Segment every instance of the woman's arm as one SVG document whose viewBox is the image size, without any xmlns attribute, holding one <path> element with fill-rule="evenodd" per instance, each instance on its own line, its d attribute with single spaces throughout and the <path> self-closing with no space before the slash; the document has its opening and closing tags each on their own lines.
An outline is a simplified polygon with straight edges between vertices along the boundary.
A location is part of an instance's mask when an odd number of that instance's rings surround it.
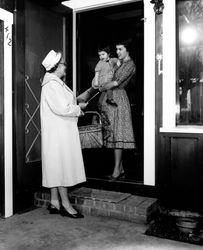
<svg viewBox="0 0 203 250">
<path fill-rule="evenodd" d="M 95 69 L 95 75 L 92 81 L 92 86 L 94 89 L 98 89 L 99 87 L 99 76 L 102 66 L 102 65 L 101 61 L 99 61 L 96 66 Z"/>
<path fill-rule="evenodd" d="M 116 81 L 109 81 L 111 82 L 106 82 L 102 84 L 103 85 L 99 87 L 99 91 L 101 92 L 105 91 L 109 89 L 111 89 L 119 85 L 118 84 Z"/>
<path fill-rule="evenodd" d="M 60 116 L 70 116 L 74 117 L 74 116 L 78 117 L 80 115 L 81 111 L 81 107 L 78 105 L 72 103 L 72 93 L 71 93 L 64 92 L 64 90 L 62 86 L 56 81 L 50 81 L 50 82 L 46 84 L 43 88 L 44 88 L 44 94 L 47 102 L 49 106 L 53 113 Z"/>
<path fill-rule="evenodd" d="M 136 70 L 134 62 L 132 60 L 130 61 L 129 62 L 122 65 L 121 65 L 120 69 L 117 70 L 120 70 L 120 73 L 116 75 L 114 79 L 118 84 L 118 86 L 122 84 L 125 85 L 129 82 L 129 80 L 136 72 Z"/>
<path fill-rule="evenodd" d="M 101 87 L 98 89 L 102 92 L 107 90 L 110 89 L 114 88 L 120 85 L 126 86 L 129 81 L 131 78 L 135 73 L 135 65 L 133 61 L 132 60 L 127 63 L 122 64 L 117 70 L 118 71 L 116 75 L 113 77 L 114 81 L 103 83 Z"/>
</svg>

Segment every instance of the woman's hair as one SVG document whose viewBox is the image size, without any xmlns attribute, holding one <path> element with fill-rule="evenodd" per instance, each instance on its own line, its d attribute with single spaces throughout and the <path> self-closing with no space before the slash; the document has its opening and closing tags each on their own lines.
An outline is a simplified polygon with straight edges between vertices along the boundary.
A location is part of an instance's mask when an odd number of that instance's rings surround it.
<svg viewBox="0 0 203 250">
<path fill-rule="evenodd" d="M 47 71 L 48 73 L 52 73 L 55 72 L 58 67 L 58 65 L 59 65 L 61 61 L 63 56 L 61 51 L 58 51 L 56 52 L 61 54 L 61 57 L 59 61 L 54 67 Z"/>
<path fill-rule="evenodd" d="M 104 51 L 108 54 L 110 54 L 110 46 L 108 45 L 104 45 L 106 46 L 99 45 L 98 48 L 98 52 Z"/>
<path fill-rule="evenodd" d="M 132 39 L 127 39 L 125 40 L 121 40 L 116 43 L 116 45 L 123 45 L 130 54 L 132 47 Z"/>
</svg>

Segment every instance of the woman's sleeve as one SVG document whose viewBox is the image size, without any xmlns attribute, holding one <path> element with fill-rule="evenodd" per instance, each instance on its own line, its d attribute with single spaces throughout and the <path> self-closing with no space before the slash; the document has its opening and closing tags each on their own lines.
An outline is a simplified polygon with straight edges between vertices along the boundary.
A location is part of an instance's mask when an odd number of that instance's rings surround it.
<svg viewBox="0 0 203 250">
<path fill-rule="evenodd" d="M 109 81 L 111 82 L 105 82 L 99 87 L 99 91 L 103 92 L 104 91 L 117 87 L 117 83 L 116 86 L 114 81 Z"/>
<path fill-rule="evenodd" d="M 72 93 L 68 93 L 67 91 L 64 91 L 64 89 L 62 85 L 61 85 L 56 81 L 51 81 L 45 85 L 44 88 L 44 94 L 47 102 L 51 110 L 57 115 L 62 116 L 66 116 L 77 117 L 80 115 L 81 111 L 79 105 L 76 105 L 72 103 Z"/>
<path fill-rule="evenodd" d="M 116 76 L 114 80 L 118 83 L 118 86 L 122 84 L 122 82 L 125 86 L 125 80 L 128 84 L 129 79 L 135 74 L 136 70 L 135 65 L 133 61 L 129 61 L 131 62 L 125 64 L 120 75 L 119 73 L 119 77 L 116 78 Z"/>
</svg>

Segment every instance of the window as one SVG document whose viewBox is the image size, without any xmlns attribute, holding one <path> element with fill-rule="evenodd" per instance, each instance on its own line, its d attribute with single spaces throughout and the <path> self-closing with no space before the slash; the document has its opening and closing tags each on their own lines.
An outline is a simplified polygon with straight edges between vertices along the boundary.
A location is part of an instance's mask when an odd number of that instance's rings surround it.
<svg viewBox="0 0 203 250">
<path fill-rule="evenodd" d="M 176 125 L 203 125 L 203 24 L 203 0 L 192 1 L 194 0 L 187 1 L 179 0 L 176 3 L 176 32 L 177 40 L 176 38 L 177 58 L 177 84 L 176 88 L 177 98 L 177 108 Z"/>
</svg>

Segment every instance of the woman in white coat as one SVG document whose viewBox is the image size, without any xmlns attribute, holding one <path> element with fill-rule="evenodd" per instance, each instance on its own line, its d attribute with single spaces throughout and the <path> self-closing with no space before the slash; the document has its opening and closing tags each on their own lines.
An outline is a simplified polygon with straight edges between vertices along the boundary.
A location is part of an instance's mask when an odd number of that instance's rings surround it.
<svg viewBox="0 0 203 250">
<path fill-rule="evenodd" d="M 75 185 L 86 181 L 84 166 L 80 142 L 79 133 L 77 125 L 78 118 L 86 107 L 87 103 L 80 103 L 77 106 L 76 98 L 71 90 L 62 80 L 66 73 L 66 65 L 61 53 L 51 50 L 42 62 L 42 64 L 46 70 L 46 73 L 43 79 L 42 86 L 40 108 L 41 127 L 42 149 L 42 185 L 51 189 L 51 201 L 48 207 L 49 212 L 52 214 L 59 214 L 73 218 L 81 218 L 84 216 L 73 208 L 69 200 L 68 195 L 67 187 Z"/>
</svg>

